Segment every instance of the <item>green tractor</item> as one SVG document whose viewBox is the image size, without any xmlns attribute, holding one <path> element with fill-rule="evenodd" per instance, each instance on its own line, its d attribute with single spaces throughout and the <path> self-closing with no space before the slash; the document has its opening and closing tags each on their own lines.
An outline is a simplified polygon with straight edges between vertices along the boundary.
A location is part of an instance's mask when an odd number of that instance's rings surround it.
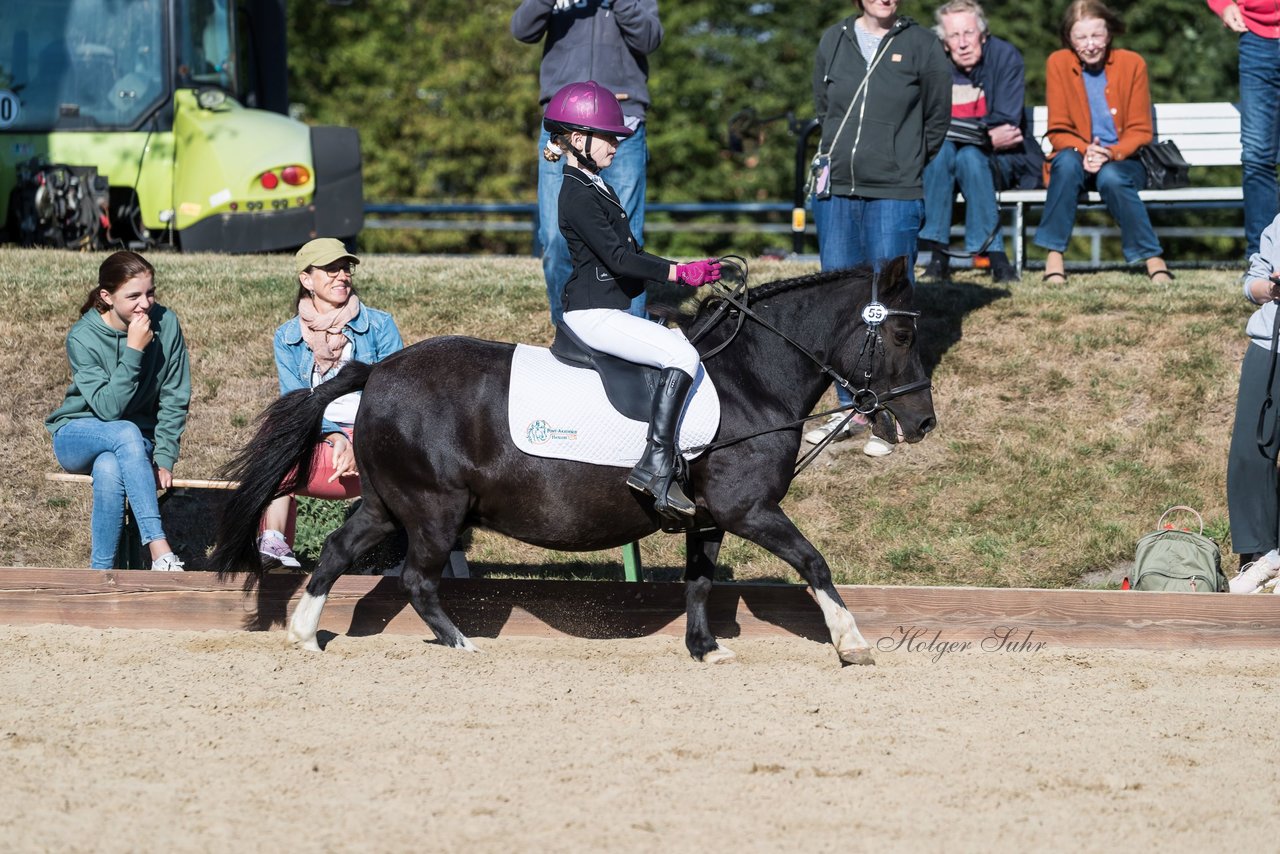
<svg viewBox="0 0 1280 854">
<path fill-rule="evenodd" d="M 288 116 L 284 0 L 6 0 L 0 36 L 0 230 L 0 239 L 24 244 L 86 248 L 170 246 L 184 251 L 257 252 L 291 249 L 318 235 L 353 241 L 364 220 L 359 136 L 352 128 L 309 126 Z"/>
</svg>

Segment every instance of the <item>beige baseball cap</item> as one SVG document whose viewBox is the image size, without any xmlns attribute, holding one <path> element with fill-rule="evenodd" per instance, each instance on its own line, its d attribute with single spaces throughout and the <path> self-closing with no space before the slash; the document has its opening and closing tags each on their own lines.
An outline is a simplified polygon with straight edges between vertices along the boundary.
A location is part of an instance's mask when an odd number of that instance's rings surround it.
<svg viewBox="0 0 1280 854">
<path fill-rule="evenodd" d="M 359 264 L 361 259 L 347 251 L 343 242 L 335 238 L 318 238 L 310 241 L 302 246 L 295 255 L 296 268 L 299 273 L 305 272 L 309 267 L 322 267 L 340 259 L 347 258 L 354 264 Z"/>
</svg>

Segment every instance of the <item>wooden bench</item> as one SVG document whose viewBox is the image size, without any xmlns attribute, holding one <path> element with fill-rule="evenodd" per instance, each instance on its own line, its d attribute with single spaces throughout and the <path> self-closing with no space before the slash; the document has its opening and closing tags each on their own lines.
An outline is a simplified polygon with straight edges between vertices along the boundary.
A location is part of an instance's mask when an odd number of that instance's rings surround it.
<svg viewBox="0 0 1280 854">
<path fill-rule="evenodd" d="M 1156 141 L 1173 140 L 1186 160 L 1194 167 L 1240 166 L 1241 162 L 1240 115 L 1238 105 L 1226 102 L 1159 103 L 1154 105 L 1154 129 Z M 1142 190 L 1139 195 L 1151 207 L 1189 208 L 1234 207 L 1243 203 L 1243 192 L 1241 186 L 1193 187 L 1175 190 Z M 1029 207 L 1043 207 L 1048 192 L 1043 189 L 1030 190 L 1008 190 L 997 193 L 1000 207 L 1013 209 L 1013 264 L 1020 270 L 1025 267 L 1026 214 Z M 1046 136 L 1048 128 L 1047 106 L 1030 107 L 1032 133 L 1042 141 L 1047 154 L 1051 149 Z M 1095 207 L 1103 203 L 1097 191 L 1087 193 L 1085 205 Z M 1192 170 L 1193 183 L 1198 171 Z"/>
</svg>

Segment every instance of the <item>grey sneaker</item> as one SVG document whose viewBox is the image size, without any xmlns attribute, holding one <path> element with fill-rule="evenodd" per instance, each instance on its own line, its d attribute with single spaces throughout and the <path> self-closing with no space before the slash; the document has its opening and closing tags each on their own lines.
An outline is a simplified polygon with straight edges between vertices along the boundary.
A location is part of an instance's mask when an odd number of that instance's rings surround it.
<svg viewBox="0 0 1280 854">
<path fill-rule="evenodd" d="M 283 538 L 269 534 L 263 534 L 258 540 L 258 549 L 262 559 L 267 565 L 278 565 L 289 568 L 301 568 L 300 563 L 287 543 Z"/>
<path fill-rule="evenodd" d="M 182 572 L 185 571 L 185 566 L 175 553 L 169 552 L 153 560 L 151 567 L 152 571 Z"/>
<path fill-rule="evenodd" d="M 805 441 L 815 445 L 820 443 L 833 433 L 839 432 L 831 441 L 836 441 L 850 437 L 854 431 L 854 421 L 850 420 L 841 429 L 841 423 L 845 421 L 848 413 L 833 413 L 824 422 L 804 433 L 803 437 Z"/>
<path fill-rule="evenodd" d="M 1276 577 L 1280 567 L 1272 556 L 1273 552 L 1241 567 L 1239 575 L 1229 580 L 1229 592 L 1249 594 L 1261 592 L 1268 581 Z"/>
</svg>

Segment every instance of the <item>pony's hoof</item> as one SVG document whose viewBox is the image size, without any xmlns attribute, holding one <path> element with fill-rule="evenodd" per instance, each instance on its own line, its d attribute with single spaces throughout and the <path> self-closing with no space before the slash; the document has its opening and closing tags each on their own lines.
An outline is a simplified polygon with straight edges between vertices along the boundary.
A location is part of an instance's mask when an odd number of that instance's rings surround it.
<svg viewBox="0 0 1280 854">
<path fill-rule="evenodd" d="M 298 649 L 315 652 L 321 652 L 322 650 L 318 643 L 318 639 L 314 636 L 304 639 L 290 633 L 286 636 L 289 644 Z"/>
<path fill-rule="evenodd" d="M 702 661 L 707 664 L 722 664 L 735 661 L 737 656 L 732 650 L 722 645 L 718 646 L 704 655 Z"/>
<path fill-rule="evenodd" d="M 843 664 L 850 665 L 874 665 L 875 661 L 871 650 L 868 646 L 867 648 L 856 648 L 844 650 L 838 650 L 838 654 Z"/>
</svg>

